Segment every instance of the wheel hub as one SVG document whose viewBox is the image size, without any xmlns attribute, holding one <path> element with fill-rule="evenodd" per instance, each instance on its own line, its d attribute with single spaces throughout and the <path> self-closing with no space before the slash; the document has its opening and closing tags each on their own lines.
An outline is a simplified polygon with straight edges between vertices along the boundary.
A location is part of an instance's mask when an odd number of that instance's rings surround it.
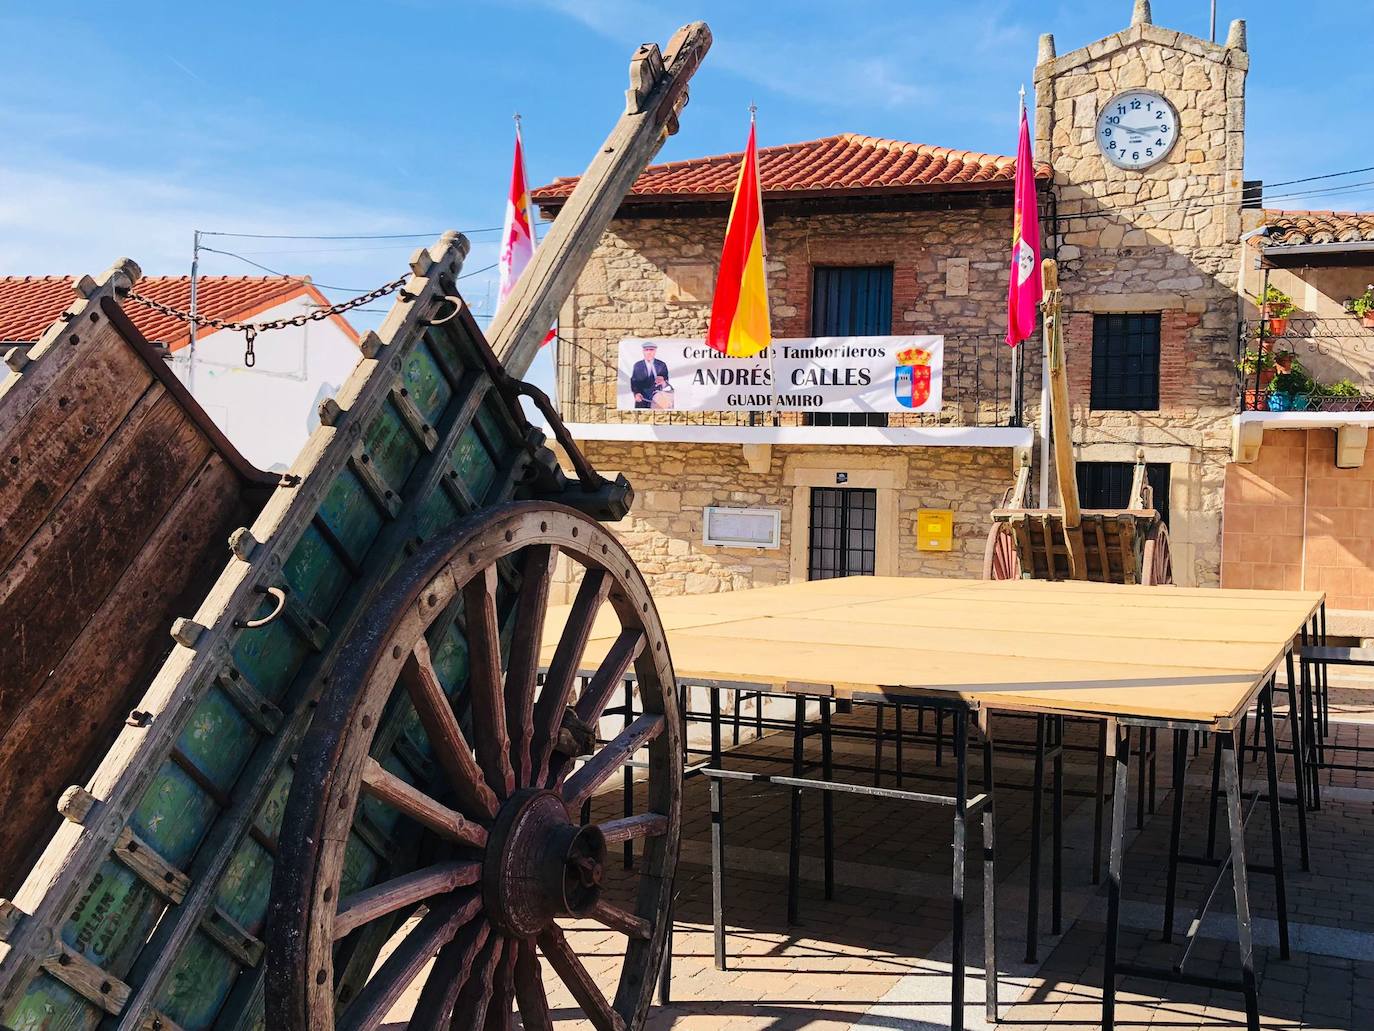
<svg viewBox="0 0 1374 1031">
<path fill-rule="evenodd" d="M 597 826 L 577 826 L 570 821 L 562 798 L 551 790 L 523 789 L 514 793 L 503 805 L 490 832 L 484 860 L 483 889 L 485 908 L 490 920 L 505 932 L 520 937 L 532 937 L 550 925 L 556 916 L 586 916 L 597 904 L 606 861 L 606 840 Z"/>
</svg>

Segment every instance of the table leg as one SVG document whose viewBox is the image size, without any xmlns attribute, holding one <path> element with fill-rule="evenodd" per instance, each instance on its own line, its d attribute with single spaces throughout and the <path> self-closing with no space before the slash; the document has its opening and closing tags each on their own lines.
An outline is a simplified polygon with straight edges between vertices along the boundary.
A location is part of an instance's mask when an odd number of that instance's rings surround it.
<svg viewBox="0 0 1374 1031">
<path fill-rule="evenodd" d="M 945 712 L 943 708 L 937 707 L 935 711 L 935 730 L 936 734 L 935 751 L 935 764 L 937 768 L 943 766 L 944 743 L 943 730 L 944 726 Z"/>
<path fill-rule="evenodd" d="M 1259 1031 L 1258 997 L 1255 973 L 1245 851 L 1244 823 L 1237 751 L 1244 744 L 1233 731 L 1223 735 L 1226 739 L 1223 755 L 1226 803 L 1232 853 L 1231 860 L 1237 927 L 1237 939 L 1241 958 L 1243 990 L 1246 1002 L 1248 1031 Z"/>
<path fill-rule="evenodd" d="M 1306 816 L 1308 801 L 1306 774 L 1297 687 L 1294 672 L 1294 658 L 1291 648 L 1286 657 L 1287 684 L 1290 734 L 1290 749 L 1292 760 L 1298 819 L 1301 868 L 1305 872 L 1310 871 L 1310 865 Z"/>
<path fill-rule="evenodd" d="M 1108 867 L 1108 910 L 1104 954 L 1102 1024 L 1104 1031 L 1112 1031 L 1114 1024 L 1116 962 L 1119 929 L 1126 800 L 1130 755 L 1130 727 L 1118 724 L 1114 729 L 1113 759 L 1114 763 L 1113 796 Z"/>
<path fill-rule="evenodd" d="M 824 878 L 824 896 L 826 900 L 834 900 L 834 799 L 832 791 L 824 791 L 822 795 L 823 818 Z M 831 713 L 831 701 L 823 698 L 820 703 L 821 713 L 823 779 L 828 782 L 833 781 L 833 759 Z"/>
<path fill-rule="evenodd" d="M 873 780 L 874 786 L 881 786 L 881 776 L 884 730 L 884 714 L 885 706 L 880 703 L 875 706 L 874 757 L 874 769 Z"/>
<path fill-rule="evenodd" d="M 1031 829 L 1026 944 L 1026 963 L 1037 962 L 1041 848 L 1046 722 L 1046 716 L 1037 715 L 1032 796 Z"/>
<path fill-rule="evenodd" d="M 709 704 L 711 764 L 713 768 L 720 768 L 722 761 L 719 688 L 708 687 Z"/>
<path fill-rule="evenodd" d="M 1095 785 L 1091 883 L 1096 885 L 1100 883 L 1100 877 L 1105 789 L 1105 770 L 1107 754 L 1107 721 L 1101 721 L 1099 725 L 1099 733 L 1096 763 L 1096 775 Z"/>
<path fill-rule="evenodd" d="M 723 781 L 717 778 L 710 778 L 711 834 L 712 860 L 712 900 L 715 966 L 719 970 L 726 970 L 726 947 L 724 918 L 725 838 L 723 804 Z"/>
<path fill-rule="evenodd" d="M 895 724 L 895 737 L 896 785 L 899 789 L 903 786 L 904 766 L 904 729 L 903 725 L 904 707 L 900 702 L 894 706 Z"/>
<path fill-rule="evenodd" d="M 1279 943 L 1280 959 L 1287 960 L 1290 955 L 1289 933 L 1284 860 L 1282 838 L 1281 805 L 1277 767 L 1277 758 L 1273 704 L 1275 682 L 1272 677 L 1262 697 L 1265 738 L 1266 768 L 1268 783 L 1269 807 L 1277 915 L 1279 927 Z"/>
<path fill-rule="evenodd" d="M 623 770 L 622 794 L 623 798 L 623 815 L 627 818 L 634 814 L 634 770 L 627 764 Z M 624 729 L 628 729 L 634 721 L 634 711 L 632 682 L 627 681 L 625 686 Z M 623 865 L 626 870 L 633 868 L 634 856 L 634 840 L 628 837 L 623 845 Z"/>
<path fill-rule="evenodd" d="M 983 909 L 985 966 L 986 1018 L 990 1024 L 998 1021 L 997 928 L 996 885 L 995 793 L 993 761 L 994 757 L 994 744 L 990 712 L 984 716 L 983 773 L 983 790 L 987 797 L 982 819 L 984 861 L 983 868 Z"/>
<path fill-rule="evenodd" d="M 1220 734 L 1214 734 L 1213 739 L 1214 749 L 1211 790 L 1209 801 L 1208 830 L 1206 856 L 1210 859 L 1215 858 L 1216 833 L 1217 825 L 1217 811 L 1220 793 L 1221 763 L 1221 752 L 1222 746 Z"/>
<path fill-rule="evenodd" d="M 791 804 L 791 813 L 789 843 L 789 865 L 787 915 L 789 925 L 798 924 L 800 882 L 801 812 L 801 788 L 790 788 Z M 805 717 L 805 697 L 800 695 L 796 697 L 794 727 L 792 776 L 799 779 L 803 774 L 803 725 Z"/>
<path fill-rule="evenodd" d="M 964 1027 L 965 952 L 965 860 L 967 835 L 966 816 L 967 790 L 967 741 L 966 710 L 961 708 L 954 711 L 954 746 L 956 765 L 953 840 L 953 866 L 951 996 L 951 1027 L 959 1031 Z M 942 710 L 937 710 L 937 721 Z"/>
<path fill-rule="evenodd" d="M 1149 735 L 1148 730 L 1141 728 L 1139 732 L 1138 765 L 1137 779 L 1136 830 L 1143 829 L 1146 810 L 1146 793 L 1148 784 L 1147 769 L 1147 754 Z"/>
<path fill-rule="evenodd" d="M 1052 904 L 1051 933 L 1057 935 L 1062 933 L 1063 857 L 1064 743 L 1064 717 L 1055 717 L 1055 754 L 1053 762 L 1052 827 Z"/>
<path fill-rule="evenodd" d="M 1330 734 L 1329 670 L 1329 665 L 1325 660 L 1317 665 L 1320 682 L 1322 725 L 1324 734 Z M 1324 648 L 1327 644 L 1326 603 L 1324 599 L 1319 605 L 1319 623 L 1317 637 L 1318 644 Z"/>
<path fill-rule="evenodd" d="M 1186 731 L 1175 731 L 1173 741 L 1172 766 L 1173 782 L 1172 787 L 1173 793 L 1170 848 L 1162 938 L 1166 942 L 1172 942 L 1177 888 L 1177 878 L 1184 799 L 1184 787 L 1186 775 L 1187 751 Z"/>
</svg>

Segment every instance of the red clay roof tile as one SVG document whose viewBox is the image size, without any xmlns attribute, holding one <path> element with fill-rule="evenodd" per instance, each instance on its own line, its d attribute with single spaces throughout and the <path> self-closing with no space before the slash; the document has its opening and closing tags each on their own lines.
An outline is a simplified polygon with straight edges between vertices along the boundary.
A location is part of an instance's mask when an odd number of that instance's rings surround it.
<svg viewBox="0 0 1374 1031">
<path fill-rule="evenodd" d="M 765 194 L 874 191 L 906 192 L 933 191 L 949 187 L 986 185 L 990 188 L 1010 188 L 1014 180 L 1015 158 L 846 133 L 812 141 L 759 149 L 760 181 Z M 627 200 L 667 199 L 686 200 L 713 200 L 730 196 L 734 189 L 742 152 L 651 166 L 644 171 L 630 190 Z M 533 191 L 532 198 L 538 203 L 557 207 L 572 193 L 579 177 L 563 177 Z M 1037 178 L 1048 179 L 1052 172 L 1043 162 L 1036 167 Z"/>
<path fill-rule="evenodd" d="M 1281 210 L 1265 210 L 1265 220 L 1268 230 L 1265 239 L 1268 246 L 1292 246 L 1313 244 L 1374 242 L 1374 212 L 1299 211 Z"/>
<path fill-rule="evenodd" d="M 76 298 L 70 276 L 0 277 L 0 343 L 30 343 L 36 340 Z M 322 304 L 327 301 L 309 281 L 296 277 L 229 276 L 202 276 L 197 278 L 197 313 L 206 316 L 240 321 L 305 292 Z M 127 300 L 122 306 L 133 323 L 149 341 L 165 344 L 172 351 L 188 343 L 186 323 Z M 136 290 L 148 298 L 185 310 L 190 303 L 190 280 L 188 276 L 170 277 L 149 276 L 139 280 Z"/>
</svg>

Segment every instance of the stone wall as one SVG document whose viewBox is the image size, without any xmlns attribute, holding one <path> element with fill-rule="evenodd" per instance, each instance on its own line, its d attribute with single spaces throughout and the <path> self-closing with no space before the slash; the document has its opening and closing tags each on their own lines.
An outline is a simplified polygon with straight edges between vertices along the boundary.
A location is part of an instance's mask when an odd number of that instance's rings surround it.
<svg viewBox="0 0 1374 1031">
<path fill-rule="evenodd" d="M 891 265 L 894 271 L 892 333 L 945 335 L 945 406 L 939 417 L 893 412 L 891 426 L 942 422 L 989 425 L 1006 421 L 1010 399 L 1010 351 L 1004 344 L 1010 206 L 937 211 L 769 217 L 766 228 L 768 282 L 774 335 L 781 338 L 810 337 L 811 291 L 815 266 Z M 571 342 L 559 356 L 559 397 L 565 417 L 572 421 L 644 420 L 645 414 L 615 411 L 615 365 L 619 340 L 635 336 L 703 338 L 708 327 L 715 272 L 725 225 L 723 217 L 615 220 L 604 235 L 562 312 L 559 334 Z M 1038 396 L 1038 348 L 1033 347 L 1027 375 L 1027 397 Z M 654 413 L 656 422 L 701 421 L 695 413 Z"/>
<path fill-rule="evenodd" d="M 981 577 L 985 542 L 991 525 L 988 514 L 1013 480 L 1009 453 L 1001 449 L 847 447 L 774 447 L 766 472 L 752 472 L 739 445 L 585 441 L 582 446 L 595 467 L 604 473 L 624 471 L 637 490 L 632 514 L 614 527 L 657 594 L 708 593 L 784 583 L 795 578 L 794 548 L 805 549 L 810 517 L 796 470 L 799 463 L 811 471 L 833 468 L 851 470 L 852 483 L 859 480 L 859 470 L 880 468 L 891 471 L 895 504 L 895 527 L 880 528 L 879 547 L 891 547 L 897 575 Z M 708 547 L 702 544 L 703 511 L 706 506 L 775 507 L 782 509 L 781 547 L 774 549 Z M 921 507 L 954 510 L 954 545 L 950 552 L 923 552 L 916 549 L 916 518 Z"/>
</svg>

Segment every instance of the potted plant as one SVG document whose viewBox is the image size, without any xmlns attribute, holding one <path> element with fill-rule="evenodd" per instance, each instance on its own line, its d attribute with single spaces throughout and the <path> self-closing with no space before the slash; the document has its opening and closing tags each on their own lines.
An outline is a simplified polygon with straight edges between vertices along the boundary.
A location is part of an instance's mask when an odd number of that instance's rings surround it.
<svg viewBox="0 0 1374 1031">
<path fill-rule="evenodd" d="M 1246 350 L 1242 356 L 1236 363 L 1237 370 L 1241 373 L 1245 407 L 1254 410 L 1263 410 L 1267 408 L 1268 396 L 1268 389 L 1276 374 L 1274 354 L 1266 348 L 1251 348 Z"/>
<path fill-rule="evenodd" d="M 1290 315 L 1296 309 L 1291 297 L 1274 286 L 1267 286 L 1260 299 L 1261 317 L 1272 331 L 1274 336 L 1281 336 L 1287 331 Z"/>
<path fill-rule="evenodd" d="M 1361 389 L 1347 377 L 1335 383 L 1318 386 L 1318 393 L 1323 399 L 1322 405 L 1323 409 L 1333 411 L 1353 411 L 1359 407 L 1361 398 Z"/>
<path fill-rule="evenodd" d="M 1301 369 L 1301 363 L 1296 363 L 1296 357 L 1295 352 L 1288 350 L 1279 351 L 1274 354 L 1274 362 L 1276 370 L 1280 374 L 1287 373 L 1297 368 Z"/>
<path fill-rule="evenodd" d="M 1362 326 L 1366 328 L 1374 328 L 1374 284 L 1369 284 L 1363 294 L 1347 301 L 1345 306 L 1346 310 L 1360 318 Z"/>
<path fill-rule="evenodd" d="M 1309 403 L 1309 396 L 1315 383 L 1300 363 L 1294 363 L 1290 369 L 1277 372 L 1272 381 L 1268 401 L 1270 411 L 1298 411 L 1307 410 Z"/>
</svg>

